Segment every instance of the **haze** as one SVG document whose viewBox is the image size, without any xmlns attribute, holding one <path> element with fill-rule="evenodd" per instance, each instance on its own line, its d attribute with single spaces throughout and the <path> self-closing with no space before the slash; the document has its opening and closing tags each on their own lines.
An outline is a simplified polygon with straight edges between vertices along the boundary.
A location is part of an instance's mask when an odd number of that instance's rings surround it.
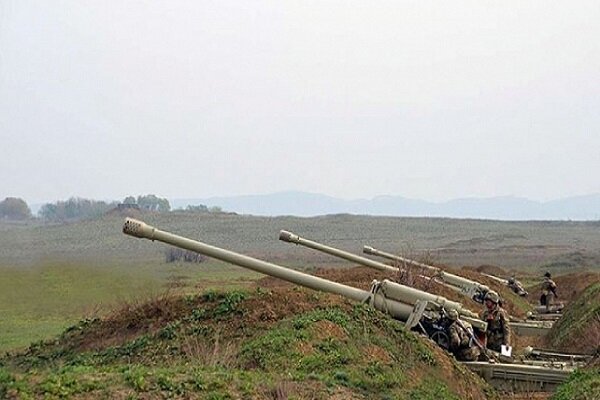
<svg viewBox="0 0 600 400">
<path fill-rule="evenodd" d="M 549 2 L 504 2 L 210 1 L 86 2 L 81 1 L 0 1 L 0 197 L 18 196 L 34 203 L 76 196 L 99 199 L 120 199 L 130 194 L 154 193 L 168 198 L 184 198 L 269 193 L 286 190 L 315 192 L 345 198 L 365 198 L 385 194 L 439 201 L 459 197 L 521 196 L 541 200 L 600 192 L 600 23 L 600 5 L 595 1 Z"/>
</svg>

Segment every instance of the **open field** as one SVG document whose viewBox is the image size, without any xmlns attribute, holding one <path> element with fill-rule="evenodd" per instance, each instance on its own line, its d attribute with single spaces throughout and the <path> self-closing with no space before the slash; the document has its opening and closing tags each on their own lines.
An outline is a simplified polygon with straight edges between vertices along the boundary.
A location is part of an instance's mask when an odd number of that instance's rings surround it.
<svg viewBox="0 0 600 400">
<path fill-rule="evenodd" d="M 310 218 L 241 216 L 229 214 L 195 214 L 180 212 L 144 214 L 143 219 L 159 228 L 240 252 L 274 261 L 296 265 L 334 265 L 338 260 L 315 252 L 286 244 L 277 240 L 279 230 L 286 229 L 304 237 L 360 254 L 365 243 L 386 251 L 408 253 L 419 256 L 426 252 L 438 262 L 453 266 L 492 264 L 503 267 L 534 270 L 545 268 L 560 270 L 573 267 L 596 268 L 600 265 L 600 222 L 573 222 L 563 221 L 535 222 L 509 222 L 482 220 L 466 220 L 435 218 L 412 218 L 336 215 Z M 123 264 L 160 261 L 165 247 L 126 237 L 120 232 L 124 217 L 112 215 L 101 219 L 70 224 L 53 225 L 0 223 L 0 265 L 34 265 L 54 259 L 83 261 L 87 264 L 106 264 L 108 259 Z"/>
<path fill-rule="evenodd" d="M 188 293 L 208 288 L 245 286 L 260 275 L 215 261 L 198 264 L 166 264 L 164 258 L 165 245 L 124 236 L 120 231 L 124 218 L 120 216 L 108 216 L 101 219 L 70 224 L 46 225 L 36 222 L 14 224 L 0 221 L 0 320 L 3 328 L 0 334 L 0 350 L 23 346 L 31 342 L 52 336 L 66 327 L 87 316 L 100 315 L 125 302 L 139 301 L 167 290 Z M 364 244 L 418 258 L 426 256 L 433 262 L 456 266 L 489 264 L 534 273 L 547 268 L 557 273 L 580 269 L 598 270 L 600 263 L 600 224 L 596 222 L 507 222 L 471 220 L 378 217 L 339 215 L 310 218 L 241 216 L 228 214 L 196 214 L 174 212 L 166 214 L 146 214 L 143 219 L 159 228 L 284 265 L 305 269 L 316 267 L 350 267 L 350 263 L 298 246 L 287 244 L 277 240 L 279 230 L 287 229 L 304 237 L 359 254 Z"/>
</svg>

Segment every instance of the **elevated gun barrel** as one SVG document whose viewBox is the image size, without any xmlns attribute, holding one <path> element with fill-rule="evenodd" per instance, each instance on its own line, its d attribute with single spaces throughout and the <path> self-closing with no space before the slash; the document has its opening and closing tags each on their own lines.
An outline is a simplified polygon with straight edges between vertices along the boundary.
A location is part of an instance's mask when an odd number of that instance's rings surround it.
<svg viewBox="0 0 600 400">
<path fill-rule="evenodd" d="M 338 294 L 356 301 L 363 301 L 369 297 L 369 292 L 327 280 L 250 257 L 173 234 L 160 230 L 145 223 L 131 218 L 127 218 L 123 227 L 123 233 L 136 237 L 159 241 L 199 253 L 219 260 L 250 269 L 254 271 L 279 278 L 286 281 L 317 290 Z"/>
<path fill-rule="evenodd" d="M 393 299 L 407 304 L 416 305 L 417 301 L 425 301 L 449 309 L 455 309 L 462 316 L 468 318 L 471 323 L 475 325 L 479 325 L 478 315 L 465 308 L 460 303 L 451 301 L 443 297 L 387 280 L 383 280 L 379 285 L 377 290 L 381 291 L 386 299 Z M 367 266 L 383 270 L 391 270 L 396 272 L 400 269 L 362 257 L 310 240 L 302 238 L 296 234 L 283 230 L 280 232 L 279 239 L 286 242 L 305 246 L 335 256 Z"/>
<path fill-rule="evenodd" d="M 505 285 L 508 285 L 509 283 L 510 282 L 506 279 L 501 278 L 494 275 L 489 274 L 485 273 L 482 272 L 481 275 L 485 276 L 494 280 Z"/>
<path fill-rule="evenodd" d="M 471 297 L 478 301 L 483 302 L 483 296 L 491 289 L 487 286 L 460 276 L 443 271 L 439 268 L 389 253 L 378 250 L 371 246 L 364 246 L 362 251 L 366 254 L 378 256 L 399 262 L 404 264 L 411 265 L 426 269 L 435 272 L 436 276 L 443 281 L 449 284 L 460 288 Z"/>
<path fill-rule="evenodd" d="M 405 264 L 423 268 L 431 270 L 439 271 L 439 268 L 438 268 L 406 258 L 389 253 L 379 250 L 371 246 L 364 245 L 363 248 L 363 253 L 371 255 L 379 256 L 385 258 Z"/>
<path fill-rule="evenodd" d="M 195 252 L 226 262 L 243 267 L 293 283 L 316 290 L 336 294 L 358 302 L 367 302 L 379 310 L 387 313 L 399 320 L 406 321 L 410 315 L 413 309 L 412 305 L 390 299 L 385 299 L 383 295 L 345 285 L 260 260 L 217 247 L 160 230 L 143 222 L 131 218 L 127 218 L 123 227 L 123 233 L 140 238 L 145 238 L 153 241 L 155 240 Z"/>
<path fill-rule="evenodd" d="M 319 251 L 335 256 L 363 265 L 383 271 L 394 272 L 399 272 L 398 268 L 385 264 L 341 250 L 310 240 L 302 238 L 299 236 L 288 231 L 280 230 L 279 239 L 285 242 L 301 245 Z"/>
</svg>

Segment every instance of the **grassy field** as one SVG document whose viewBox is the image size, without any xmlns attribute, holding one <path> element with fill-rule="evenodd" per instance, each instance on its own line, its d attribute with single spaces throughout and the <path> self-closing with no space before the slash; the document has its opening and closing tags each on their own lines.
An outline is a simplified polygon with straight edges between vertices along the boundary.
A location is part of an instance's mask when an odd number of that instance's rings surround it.
<svg viewBox="0 0 600 400">
<path fill-rule="evenodd" d="M 76 223 L 47 225 L 39 222 L 17 223 L 0 222 L 0 350 L 7 350 L 55 335 L 67 326 L 87 316 L 102 314 L 126 302 L 139 301 L 167 290 L 194 293 L 207 288 L 244 286 L 259 274 L 215 261 L 199 264 L 166 264 L 164 255 L 167 245 L 128 237 L 120 233 L 124 217 L 108 216 L 100 219 Z M 146 214 L 143 219 L 157 227 L 239 252 L 303 270 L 315 266 L 352 266 L 347 262 L 298 246 L 287 244 L 277 240 L 279 230 L 287 229 L 304 237 L 359 254 L 364 244 L 417 258 L 426 255 L 436 262 L 456 266 L 489 264 L 533 272 L 546 268 L 558 272 L 576 269 L 597 269 L 600 264 L 600 226 L 599 222 L 500 222 L 496 221 L 377 217 L 340 215 L 310 218 L 282 217 L 273 218 L 222 214 L 195 214 L 175 212 L 166 214 Z"/>
<path fill-rule="evenodd" d="M 208 289 L 227 288 L 234 288 L 246 285 L 248 281 L 256 278 L 259 274 L 214 262 L 209 262 L 201 265 L 174 265 L 130 264 L 96 265 L 92 266 L 74 263 L 53 263 L 30 267 L 0 267 L 0 319 L 2 326 L 0 333 L 0 351 L 26 346 L 30 343 L 52 337 L 67 327 L 84 318 L 101 316 L 128 303 L 139 303 L 165 292 L 194 293 Z"/>
</svg>

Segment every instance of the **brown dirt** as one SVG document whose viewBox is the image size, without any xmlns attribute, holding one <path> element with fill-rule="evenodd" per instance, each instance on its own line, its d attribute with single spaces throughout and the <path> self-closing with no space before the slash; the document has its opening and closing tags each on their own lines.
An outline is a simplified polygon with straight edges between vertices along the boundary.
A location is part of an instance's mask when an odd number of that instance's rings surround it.
<svg viewBox="0 0 600 400">
<path fill-rule="evenodd" d="M 557 292 L 559 296 L 558 300 L 567 303 L 572 301 L 578 297 L 588 286 L 596 282 L 600 282 L 600 272 L 595 273 L 593 272 L 587 272 L 583 273 L 578 273 L 562 275 L 554 277 L 553 279 L 557 285 Z"/>
</svg>

